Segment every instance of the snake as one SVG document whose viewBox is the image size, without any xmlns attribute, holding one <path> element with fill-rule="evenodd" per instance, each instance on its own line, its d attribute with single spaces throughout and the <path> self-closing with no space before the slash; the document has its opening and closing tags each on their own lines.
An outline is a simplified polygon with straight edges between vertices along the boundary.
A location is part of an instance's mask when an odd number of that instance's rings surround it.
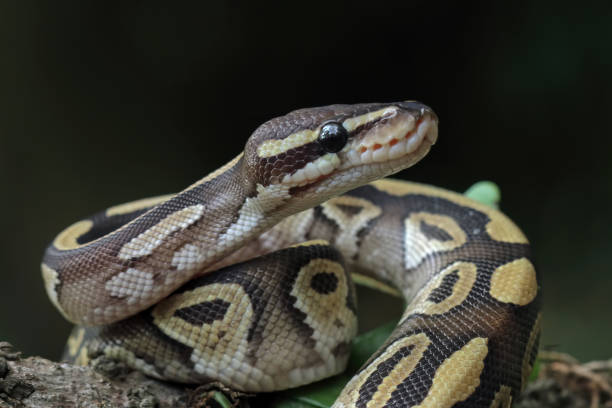
<svg viewBox="0 0 612 408">
<path fill-rule="evenodd" d="M 40 267 L 49 299 L 66 319 L 78 325 L 68 341 L 68 354 L 83 365 L 94 355 L 104 355 L 160 380 L 190 384 L 218 383 L 239 392 L 256 393 L 294 388 L 344 371 L 357 328 L 357 303 L 352 275 L 374 280 L 401 293 L 407 305 L 392 334 L 348 382 L 332 407 L 509 407 L 523 389 L 533 367 L 539 341 L 541 288 L 524 232 L 500 211 L 443 188 L 385 178 L 416 163 L 427 154 L 438 138 L 438 116 L 420 101 L 336 105 L 296 110 L 265 122 L 252 133 L 240 155 L 179 193 L 140 200 L 108 208 L 61 231 L 46 250 Z"/>
</svg>

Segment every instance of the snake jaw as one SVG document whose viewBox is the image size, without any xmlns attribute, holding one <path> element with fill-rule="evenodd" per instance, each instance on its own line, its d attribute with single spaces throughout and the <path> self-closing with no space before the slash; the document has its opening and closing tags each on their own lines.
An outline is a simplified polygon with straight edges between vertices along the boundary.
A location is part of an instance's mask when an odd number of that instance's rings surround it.
<svg viewBox="0 0 612 408">
<path fill-rule="evenodd" d="M 363 136 L 354 141 L 341 152 L 342 170 L 377 163 L 391 162 L 408 158 L 424 144 L 433 145 L 437 138 L 437 121 L 433 115 L 428 113 L 423 113 L 419 119 L 410 114 L 407 118 L 399 120 L 383 119 L 385 123 L 374 127 Z"/>
<path fill-rule="evenodd" d="M 390 106 L 358 116 L 345 119 L 341 124 L 351 135 L 345 147 L 336 153 L 326 153 L 290 174 L 286 174 L 279 182 L 291 188 L 293 193 L 303 193 L 341 172 L 349 172 L 354 169 L 354 174 L 358 175 L 362 173 L 356 168 L 388 163 L 392 164 L 393 172 L 409 166 L 423 156 L 418 152 L 424 143 L 430 146 L 435 143 L 437 136 L 437 119 L 434 113 L 424 106 L 416 110 L 411 105 L 409 109 L 404 109 L 400 106 Z M 377 173 L 377 177 L 382 177 Z"/>
<path fill-rule="evenodd" d="M 282 184 L 286 185 L 292 188 L 308 185 L 320 180 L 330 175 L 333 171 L 337 169 L 341 163 L 340 159 L 336 153 L 327 153 L 314 161 L 307 164 L 307 165 L 291 174 L 285 175 L 282 180 Z"/>
<path fill-rule="evenodd" d="M 313 188 L 319 194 L 327 192 L 316 187 L 326 180 L 339 187 L 339 192 L 348 190 L 341 187 L 346 180 L 349 189 L 412 165 L 426 153 L 427 149 L 420 149 L 423 144 L 431 145 L 436 138 L 437 118 L 431 109 L 417 102 L 398 102 L 385 104 L 380 103 L 349 105 L 332 105 L 325 107 L 298 110 L 266 122 L 255 131 L 245 147 L 244 162 L 242 173 L 247 191 L 257 184 L 266 186 L 278 184 L 293 190 L 302 198 Z M 328 195 L 337 194 L 337 188 L 332 188 Z M 337 173 L 339 179 L 334 181 Z"/>
<path fill-rule="evenodd" d="M 324 194 L 329 195 L 339 194 L 368 182 L 385 176 L 411 166 L 420 160 L 437 140 L 438 128 L 437 116 L 431 111 L 423 109 L 417 113 L 398 109 L 391 114 L 382 115 L 377 122 L 368 126 L 357 126 L 353 136 L 341 151 L 324 160 L 333 161 L 335 166 L 327 168 L 327 172 L 314 172 L 307 176 L 306 167 L 284 178 L 282 182 L 294 182 L 289 193 L 295 197 L 306 198 L 310 195 Z"/>
</svg>

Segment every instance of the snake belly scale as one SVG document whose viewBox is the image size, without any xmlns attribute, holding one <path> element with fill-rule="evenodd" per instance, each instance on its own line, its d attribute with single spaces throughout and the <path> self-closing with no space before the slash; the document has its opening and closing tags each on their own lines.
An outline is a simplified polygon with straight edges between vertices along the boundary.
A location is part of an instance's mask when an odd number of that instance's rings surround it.
<svg viewBox="0 0 612 408">
<path fill-rule="evenodd" d="M 296 387 L 343 371 L 357 326 L 355 293 L 349 270 L 396 287 L 409 303 L 394 332 L 345 387 L 333 407 L 508 407 L 524 386 L 533 364 L 538 345 L 540 289 L 527 240 L 519 228 L 502 213 L 444 189 L 382 178 L 417 163 L 437 140 L 437 116 L 427 107 L 415 101 L 383 104 L 336 105 L 298 110 L 266 122 L 251 135 L 242 153 L 229 163 L 176 195 L 156 197 L 117 206 L 74 224 L 60 233 L 48 248 L 41 264 L 45 286 L 51 300 L 66 318 L 87 328 L 77 327 L 68 342 L 69 357 L 85 365 L 90 355 L 102 354 L 120 360 L 154 378 L 198 385 L 215 381 L 243 392 L 264 392 Z"/>
</svg>

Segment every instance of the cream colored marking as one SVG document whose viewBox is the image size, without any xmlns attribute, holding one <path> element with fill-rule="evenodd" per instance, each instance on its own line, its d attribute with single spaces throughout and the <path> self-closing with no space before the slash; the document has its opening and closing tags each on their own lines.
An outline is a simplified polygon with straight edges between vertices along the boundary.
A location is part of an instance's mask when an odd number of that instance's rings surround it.
<svg viewBox="0 0 612 408">
<path fill-rule="evenodd" d="M 150 228 L 133 238 L 121 248 L 118 255 L 120 259 L 127 260 L 151 254 L 169 235 L 178 230 L 184 229 L 199 220 L 203 213 L 204 209 L 204 204 L 198 204 L 184 208 L 169 215 Z"/>
<path fill-rule="evenodd" d="M 349 118 L 343 121 L 342 125 L 347 131 L 351 132 L 359 127 L 371 122 L 376 121 L 383 118 L 392 118 L 397 114 L 398 108 L 393 106 L 390 106 L 385 108 L 358 116 Z"/>
<path fill-rule="evenodd" d="M 240 210 L 240 216 L 245 213 L 245 216 L 252 214 L 259 216 L 265 215 L 282 204 L 286 200 L 290 199 L 289 189 L 285 186 L 279 185 L 271 185 L 265 187 L 258 183 L 257 188 L 257 196 L 247 198 L 244 205 Z"/>
<path fill-rule="evenodd" d="M 369 408 L 375 408 L 382 407 L 391 395 L 396 389 L 412 372 L 418 363 L 422 358 L 424 352 L 429 344 L 429 341 L 423 333 L 421 333 L 407 338 L 408 342 L 404 342 L 404 346 L 413 344 L 415 347 L 408 356 L 402 358 L 393 368 L 378 387 L 377 391 L 368 402 L 366 406 Z M 426 338 L 416 338 L 423 335 Z M 387 356 L 392 355 L 385 352 Z"/>
<path fill-rule="evenodd" d="M 116 275 L 105 283 L 105 288 L 111 296 L 121 298 L 128 298 L 128 304 L 132 304 L 148 296 L 153 290 L 154 282 L 153 275 L 148 272 L 141 271 L 135 268 L 129 268 L 129 269 Z"/>
<path fill-rule="evenodd" d="M 351 276 L 353 282 L 359 285 L 373 289 L 380 292 L 388 294 L 392 296 L 400 298 L 404 295 L 397 289 L 391 286 L 379 281 L 372 277 L 358 273 L 352 271 Z"/>
<path fill-rule="evenodd" d="M 478 211 L 486 214 L 491 219 L 486 226 L 486 230 L 490 237 L 496 241 L 514 243 L 528 243 L 527 239 L 518 227 L 508 218 L 504 214 L 485 205 L 470 199 L 460 194 L 439 188 L 397 180 L 386 178 L 371 182 L 375 187 L 382 191 L 395 196 L 402 196 L 408 194 L 420 194 L 443 198 L 462 206 L 471 207 Z"/>
<path fill-rule="evenodd" d="M 505 385 L 501 385 L 499 390 L 495 394 L 494 398 L 489 408 L 510 408 L 512 403 L 511 388 Z"/>
<path fill-rule="evenodd" d="M 73 224 L 65 229 L 54 239 L 53 244 L 57 249 L 62 250 L 68 250 L 78 248 L 86 244 L 78 244 L 77 241 L 78 238 L 89 231 L 93 227 L 93 222 L 89 220 L 82 220 Z"/>
<path fill-rule="evenodd" d="M 89 358 L 88 354 L 87 349 L 88 348 L 85 347 L 81 348 L 77 357 L 75 360 L 75 364 L 79 366 L 87 366 L 89 363 Z"/>
<path fill-rule="evenodd" d="M 404 239 L 404 265 L 406 269 L 411 269 L 419 265 L 423 259 L 433 253 L 441 251 L 449 251 L 459 247 L 466 243 L 467 239 L 466 234 L 452 217 L 424 212 L 413 213 L 412 215 L 404 220 L 404 230 L 405 234 Z M 452 239 L 443 241 L 435 239 L 431 239 L 421 231 L 421 223 L 423 222 L 432 225 L 444 231 L 450 235 Z"/>
<path fill-rule="evenodd" d="M 159 374 L 154 365 L 148 363 L 142 359 L 137 357 L 134 353 L 120 346 L 114 346 L 108 345 L 103 349 L 104 355 L 114 360 L 124 361 L 129 366 L 151 377 L 162 380 L 164 378 Z"/>
<path fill-rule="evenodd" d="M 329 241 L 322 239 L 314 239 L 316 240 L 312 240 L 304 242 L 297 243 L 290 246 L 290 247 L 295 248 L 300 247 L 304 247 L 320 245 L 326 246 L 329 245 Z"/>
<path fill-rule="evenodd" d="M 363 137 L 351 139 L 339 154 L 344 159 L 339 169 L 345 169 L 392 161 L 419 151 L 424 154 L 435 140 L 437 136 L 437 124 L 430 115 L 425 115 L 416 127 L 412 116 L 408 119 L 391 122 L 382 126 L 375 126 L 367 131 Z M 428 139 L 428 143 L 423 143 L 424 139 Z M 366 171 L 368 169 L 360 169 Z"/>
<path fill-rule="evenodd" d="M 294 306 L 305 314 L 305 323 L 314 330 L 311 338 L 315 340 L 314 352 L 318 353 L 322 360 L 328 364 L 335 365 L 336 358 L 333 354 L 333 350 L 339 342 L 349 343 L 356 334 L 357 328 L 357 318 L 353 311 L 346 306 L 350 283 L 342 265 L 329 259 L 315 258 L 301 268 L 291 291 L 291 295 L 296 299 Z M 311 288 L 311 279 L 319 273 L 332 273 L 337 279 L 337 289 L 329 294 L 322 294 Z M 294 372 L 296 382 L 304 383 L 315 379 L 303 378 L 305 371 Z M 335 324 L 339 321 L 342 325 Z"/>
<path fill-rule="evenodd" d="M 253 311 L 248 295 L 239 284 L 227 284 L 217 283 L 196 288 L 192 290 L 171 296 L 154 307 L 152 314 L 156 326 L 169 336 L 183 344 L 193 348 L 190 358 L 194 366 L 194 371 L 203 376 L 214 379 L 230 387 L 241 390 L 253 387 L 253 380 L 263 387 L 267 384 L 274 384 L 274 379 L 259 368 L 251 365 L 247 357 L 248 345 L 247 338 L 249 329 L 252 325 Z M 192 324 L 174 315 L 177 310 L 218 299 L 230 304 L 221 320 L 215 320 L 210 324 Z"/>
<path fill-rule="evenodd" d="M 88 364 L 89 360 L 87 349 L 83 344 L 85 333 L 85 329 L 82 327 L 78 327 L 73 330 L 67 341 L 67 346 L 69 355 L 73 358 L 76 365 L 85 366 Z"/>
<path fill-rule="evenodd" d="M 185 270 L 194 268 L 198 265 L 204 260 L 204 256 L 202 252 L 199 247 L 193 244 L 186 244 L 180 249 L 175 252 L 172 259 L 171 264 L 176 267 L 178 271 Z M 172 282 L 176 277 L 172 274 L 168 274 L 166 278 L 167 283 Z"/>
<path fill-rule="evenodd" d="M 237 263 L 272 252 L 296 243 L 304 242 L 308 240 L 306 233 L 314 218 L 314 210 L 310 208 L 290 217 L 285 218 L 274 227 L 262 233 L 248 245 L 246 245 L 225 257 L 218 262 L 206 267 L 205 271 L 213 271 L 229 265 Z"/>
<path fill-rule="evenodd" d="M 502 302 L 515 304 L 523 306 L 533 301 L 537 294 L 538 286 L 535 269 L 532 263 L 526 258 L 521 258 L 500 266 L 493 272 L 491 277 L 490 292 L 491 296 Z"/>
<path fill-rule="evenodd" d="M 380 207 L 367 200 L 359 198 L 347 196 L 340 196 L 326 202 L 321 205 L 324 215 L 336 222 L 339 228 L 339 232 L 335 240 L 335 245 L 343 254 L 348 259 L 356 255 L 359 251 L 357 234 L 372 220 L 381 215 L 382 211 Z M 347 215 L 339 206 L 349 206 L 356 207 L 361 210 L 353 216 Z"/>
<path fill-rule="evenodd" d="M 312 207 L 293 216 L 288 217 L 283 220 L 273 228 L 260 235 L 259 241 L 265 253 L 280 249 L 279 243 L 283 243 L 296 242 L 300 243 L 308 240 L 306 233 L 314 218 L 314 210 Z"/>
<path fill-rule="evenodd" d="M 291 198 L 289 191 L 290 187 L 278 184 L 265 187 L 258 183 L 257 188 L 257 195 L 254 197 L 248 197 L 240 209 L 238 218 L 218 239 L 215 245 L 207 247 L 206 252 L 202 254 L 202 259 L 209 259 L 218 253 L 233 245 L 236 241 L 243 239 L 244 235 L 248 233 L 255 233 L 258 228 L 263 228 L 263 220 L 267 217 L 268 213 L 281 205 Z"/>
<path fill-rule="evenodd" d="M 381 383 L 376 392 L 368 403 L 366 407 L 379 407 L 384 405 L 384 393 L 388 397 L 393 391 L 414 369 L 422 357 L 427 347 L 432 343 L 425 333 L 419 333 L 401 339 L 390 345 L 385 352 L 373 361 L 357 375 L 353 377 L 345 387 L 342 393 L 334 404 L 332 408 L 349 407 L 354 407 L 359 397 L 359 391 L 372 374 L 378 369 L 380 365 L 386 361 L 402 348 L 413 346 L 410 354 L 403 358 L 393 369 L 390 376 Z"/>
<path fill-rule="evenodd" d="M 258 146 L 257 151 L 258 156 L 264 158 L 278 155 L 287 151 L 312 142 L 318 138 L 319 133 L 318 129 L 312 130 L 305 129 L 288 136 L 283 139 L 273 139 L 267 140 Z"/>
<path fill-rule="evenodd" d="M 432 279 L 415 297 L 408 306 L 403 314 L 402 320 L 416 313 L 431 314 L 442 314 L 463 303 L 469 294 L 476 280 L 477 268 L 475 264 L 467 262 L 458 261 L 447 267 Z M 433 291 L 440 286 L 446 276 L 454 271 L 458 271 L 459 278 L 455 283 L 452 289 L 452 293 L 438 304 L 427 299 Z"/>
<path fill-rule="evenodd" d="M 47 265 L 43 263 L 41 265 L 41 269 L 45 287 L 48 296 L 52 303 L 60 312 L 65 318 L 69 320 L 66 314 L 60 305 L 59 300 L 58 294 L 55 288 L 59 282 L 58 273 Z"/>
<path fill-rule="evenodd" d="M 129 213 L 143 209 L 155 206 L 161 203 L 166 201 L 174 196 L 174 194 L 169 194 L 167 195 L 147 198 L 126 203 L 118 205 L 111 207 L 106 210 L 106 216 L 110 217 L 116 215 L 120 215 Z"/>
<path fill-rule="evenodd" d="M 533 368 L 533 364 L 530 364 L 530 360 L 531 354 L 535 351 L 534 348 L 537 347 L 536 340 L 540 332 L 541 318 L 541 313 L 539 313 L 535 321 L 532 329 L 529 336 L 528 341 L 526 345 L 525 352 L 522 363 L 522 374 L 521 391 L 524 389 L 532 372 Z"/>
<path fill-rule="evenodd" d="M 80 327 L 74 330 L 77 332 L 73 332 L 68 338 L 67 343 L 68 351 L 71 357 L 74 357 L 77 353 L 83 341 L 85 333 L 85 329 Z"/>
<path fill-rule="evenodd" d="M 282 182 L 283 184 L 293 186 L 301 186 L 312 183 L 322 176 L 328 175 L 340 165 L 340 160 L 337 154 L 333 153 L 328 153 L 308 163 L 302 168 L 299 169 L 292 174 L 288 174 L 283 177 Z"/>
<path fill-rule="evenodd" d="M 143 332 L 132 336 L 128 336 L 117 342 L 110 339 L 106 340 L 93 339 L 90 348 L 96 352 L 100 351 L 111 358 L 120 360 L 136 370 L 142 370 L 148 375 L 161 380 L 167 380 L 171 378 L 173 382 L 190 383 L 202 383 L 202 378 L 197 376 L 192 369 L 189 363 L 184 361 L 178 357 L 178 353 L 168 349 L 163 337 L 155 337 Z M 161 354 L 155 356 L 156 351 Z M 133 353 L 137 350 L 138 356 Z M 151 358 L 150 362 L 145 361 L 149 358 Z"/>
<path fill-rule="evenodd" d="M 422 403 L 413 408 L 449 408 L 458 402 L 463 401 L 471 396 L 480 383 L 480 376 L 484 366 L 484 360 L 488 352 L 488 339 L 479 337 L 471 340 L 462 348 L 454 353 L 444 361 L 436 371 L 430 390 Z"/>
</svg>

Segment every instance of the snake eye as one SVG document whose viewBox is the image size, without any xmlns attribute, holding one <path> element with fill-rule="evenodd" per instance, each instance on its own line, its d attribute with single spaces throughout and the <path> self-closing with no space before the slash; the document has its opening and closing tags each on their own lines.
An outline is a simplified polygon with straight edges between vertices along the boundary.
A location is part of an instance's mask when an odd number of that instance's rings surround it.
<svg viewBox="0 0 612 408">
<path fill-rule="evenodd" d="M 339 151 L 346 145 L 348 138 L 348 132 L 340 123 L 334 122 L 329 122 L 322 127 L 319 134 L 318 141 L 321 145 L 326 151 L 331 153 L 335 153 Z"/>
</svg>

